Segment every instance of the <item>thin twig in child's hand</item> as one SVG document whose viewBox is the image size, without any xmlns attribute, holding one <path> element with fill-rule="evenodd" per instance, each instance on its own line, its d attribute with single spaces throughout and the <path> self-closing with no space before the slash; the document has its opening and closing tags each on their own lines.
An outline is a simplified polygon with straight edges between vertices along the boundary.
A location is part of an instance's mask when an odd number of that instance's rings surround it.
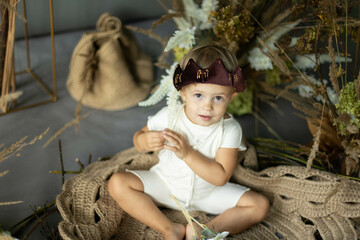
<svg viewBox="0 0 360 240">
<path fill-rule="evenodd" d="M 207 226 L 203 224 L 202 224 L 199 222 L 197 220 L 187 213 L 187 212 L 181 205 L 175 197 L 176 196 L 171 195 L 171 197 L 179 207 L 184 215 L 187 221 L 191 226 L 193 230 L 193 234 L 196 239 L 196 231 L 194 227 L 192 222 L 195 222 L 197 224 L 203 229 L 207 228 Z"/>
</svg>

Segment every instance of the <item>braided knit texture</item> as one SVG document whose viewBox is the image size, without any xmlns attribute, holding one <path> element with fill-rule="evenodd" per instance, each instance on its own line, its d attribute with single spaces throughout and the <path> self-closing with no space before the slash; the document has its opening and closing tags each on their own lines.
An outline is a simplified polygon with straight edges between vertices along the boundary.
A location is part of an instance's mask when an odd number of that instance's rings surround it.
<svg viewBox="0 0 360 240">
<path fill-rule="evenodd" d="M 255 225 L 243 232 L 229 237 L 227 239 L 315 239 L 337 240 L 342 239 L 360 239 L 360 183 L 340 177 L 330 173 L 314 170 L 306 172 L 306 168 L 297 166 L 281 166 L 269 168 L 259 172 L 238 165 L 231 180 L 261 192 L 269 198 L 272 204 L 268 215 L 263 222 Z M 148 169 L 158 161 L 156 154 L 142 154 L 132 148 L 119 153 L 109 160 L 92 163 L 82 173 L 67 180 L 63 186 L 62 193 L 57 196 L 56 203 L 63 218 L 59 225 L 59 230 L 63 239 L 68 240 L 84 239 L 88 240 L 111 239 L 131 240 L 138 239 L 163 239 L 159 233 L 136 220 L 125 213 L 110 196 L 107 190 L 107 182 L 113 173 L 127 169 Z M 185 218 L 180 211 L 172 210 L 163 208 L 163 213 L 175 222 L 186 224 Z M 206 223 L 213 217 L 201 212 L 189 212 L 192 216 L 197 218 L 202 223 Z M 248 162 L 249 154 L 245 154 L 245 162 Z M 250 147 L 249 152 L 255 153 Z"/>
</svg>

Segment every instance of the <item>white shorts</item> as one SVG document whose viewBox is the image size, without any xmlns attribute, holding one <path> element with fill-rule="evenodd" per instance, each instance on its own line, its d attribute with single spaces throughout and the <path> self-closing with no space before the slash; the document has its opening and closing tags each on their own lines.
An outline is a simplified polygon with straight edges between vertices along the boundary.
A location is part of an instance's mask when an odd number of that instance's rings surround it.
<svg viewBox="0 0 360 240">
<path fill-rule="evenodd" d="M 211 193 L 204 198 L 200 199 L 194 199 L 190 201 L 190 205 L 185 210 L 192 211 L 203 211 L 212 214 L 221 214 L 226 210 L 230 208 L 235 207 L 241 196 L 250 189 L 241 185 L 227 182 L 228 183 L 223 186 L 216 187 Z M 176 203 L 171 197 L 171 192 L 168 185 L 163 180 L 157 173 L 151 171 L 145 170 L 126 170 L 132 173 L 139 177 L 142 182 L 144 186 L 144 192 L 151 197 L 154 202 L 159 206 L 161 206 L 173 209 L 180 210 L 180 209 Z M 185 203 L 179 201 L 181 205 L 185 208 Z"/>
</svg>

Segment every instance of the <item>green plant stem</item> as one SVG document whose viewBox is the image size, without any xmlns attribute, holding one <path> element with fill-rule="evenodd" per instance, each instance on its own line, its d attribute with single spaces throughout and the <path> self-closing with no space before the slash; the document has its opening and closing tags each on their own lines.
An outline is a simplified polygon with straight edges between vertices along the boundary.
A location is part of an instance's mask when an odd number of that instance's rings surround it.
<svg viewBox="0 0 360 240">
<path fill-rule="evenodd" d="M 288 154 L 279 152 L 271 149 L 262 147 L 258 147 L 257 150 L 262 151 L 265 153 L 268 153 L 273 154 L 273 155 L 282 157 L 283 159 L 285 158 L 293 160 L 301 163 L 306 165 L 307 163 L 307 161 L 300 158 L 298 158 Z M 312 164 L 312 167 L 322 170 L 326 170 L 325 169 L 319 166 Z"/>
<path fill-rule="evenodd" d="M 41 218 L 39 218 L 37 222 L 28 233 L 24 236 L 23 240 L 29 239 L 28 238 L 32 233 L 44 220 L 45 219 L 52 214 L 58 210 L 59 209 L 55 208 L 54 209 L 47 213 Z"/>
<path fill-rule="evenodd" d="M 54 171 L 49 171 L 49 173 L 56 174 L 64 174 L 62 173 L 67 174 L 79 174 L 83 171 L 61 171 L 58 170 Z"/>
<path fill-rule="evenodd" d="M 261 142 L 261 139 L 259 142 L 256 138 L 254 142 L 253 139 L 250 139 L 250 143 L 251 141 L 255 146 L 262 147 L 267 147 L 274 148 L 278 147 L 285 151 L 296 153 L 304 153 L 304 150 L 298 147 L 292 147 L 285 143 L 279 142 L 275 140 L 276 141 L 265 141 Z"/>
<path fill-rule="evenodd" d="M 26 226 L 28 223 L 37 218 L 37 216 L 40 216 L 45 213 L 45 211 L 54 206 L 56 202 L 54 200 L 53 202 L 37 210 L 32 214 L 22 220 L 16 224 L 14 226 L 10 227 L 9 231 L 10 231 L 12 235 L 14 235 Z"/>
<path fill-rule="evenodd" d="M 292 142 L 291 142 L 284 140 L 280 140 L 268 138 L 256 137 L 252 137 L 254 138 L 248 138 L 248 140 L 258 143 L 260 143 L 264 142 L 265 143 L 269 143 L 282 146 L 288 146 L 292 145 L 295 146 L 300 147 L 303 145 Z"/>
<path fill-rule="evenodd" d="M 346 178 L 353 180 L 358 181 L 360 182 L 360 178 L 348 176 L 339 174 L 336 174 L 336 175 Z"/>
<path fill-rule="evenodd" d="M 63 162 L 62 149 L 61 141 L 62 140 L 58 139 L 59 155 L 61 166 L 62 183 L 63 186 L 65 180 L 64 171 L 64 166 Z"/>
<path fill-rule="evenodd" d="M 289 158 L 277 155 L 278 154 L 272 154 L 268 152 L 262 152 L 260 149 L 258 152 L 259 154 L 263 154 L 265 158 L 268 157 L 275 157 L 281 159 L 277 161 L 273 159 L 269 160 L 265 159 L 264 160 L 260 160 L 261 162 L 280 165 L 285 163 L 289 163 L 295 165 L 302 166 L 302 164 L 301 164 L 296 161 L 290 160 Z"/>
</svg>

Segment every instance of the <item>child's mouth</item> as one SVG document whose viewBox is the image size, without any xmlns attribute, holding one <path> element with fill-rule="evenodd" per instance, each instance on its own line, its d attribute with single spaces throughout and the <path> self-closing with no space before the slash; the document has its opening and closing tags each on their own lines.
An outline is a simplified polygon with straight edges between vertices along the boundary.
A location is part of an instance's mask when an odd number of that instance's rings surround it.
<svg viewBox="0 0 360 240">
<path fill-rule="evenodd" d="M 211 120 L 212 117 L 210 116 L 200 115 L 200 118 L 205 121 L 207 121 Z"/>
</svg>

